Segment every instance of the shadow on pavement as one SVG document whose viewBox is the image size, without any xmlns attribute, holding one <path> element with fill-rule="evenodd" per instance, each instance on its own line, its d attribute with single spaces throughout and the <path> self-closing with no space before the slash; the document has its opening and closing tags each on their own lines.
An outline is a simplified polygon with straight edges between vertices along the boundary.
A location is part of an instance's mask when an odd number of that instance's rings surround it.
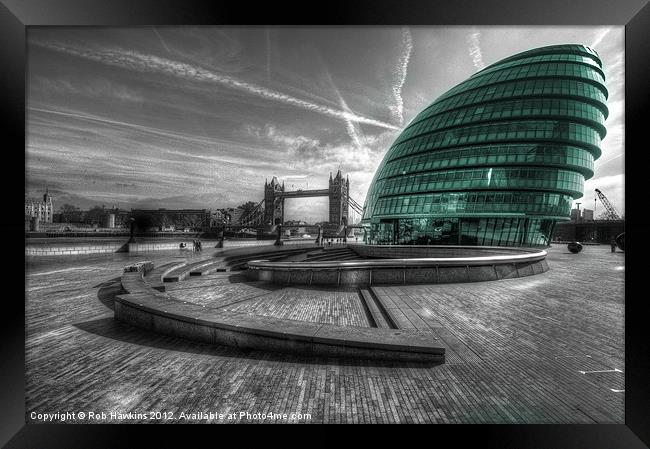
<svg viewBox="0 0 650 449">
<path fill-rule="evenodd" d="M 404 367 L 426 368 L 440 365 L 440 363 L 423 363 L 373 360 L 367 359 L 350 359 L 344 358 L 305 356 L 258 350 L 248 350 L 224 346 L 208 344 L 159 334 L 138 328 L 118 321 L 111 317 L 106 317 L 73 324 L 78 329 L 106 338 L 146 347 L 171 351 L 177 351 L 219 357 L 225 357 L 239 359 L 247 359 L 253 361 L 266 361 L 290 363 L 368 367 Z"/>
</svg>

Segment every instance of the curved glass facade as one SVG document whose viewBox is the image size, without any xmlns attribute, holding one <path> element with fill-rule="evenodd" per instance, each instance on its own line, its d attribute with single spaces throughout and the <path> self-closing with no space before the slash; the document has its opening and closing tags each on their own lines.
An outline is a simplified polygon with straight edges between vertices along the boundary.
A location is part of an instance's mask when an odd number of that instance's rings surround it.
<svg viewBox="0 0 650 449">
<path fill-rule="evenodd" d="M 594 162 L 601 155 L 600 144 L 606 133 L 605 123 L 608 113 L 606 102 L 608 93 L 600 59 L 593 49 L 580 45 L 555 45 L 531 50 L 512 56 L 487 67 L 448 91 L 417 115 L 396 139 L 379 166 L 369 190 L 364 207 L 363 223 L 370 225 L 369 242 L 377 244 L 442 244 L 528 246 L 546 245 L 550 242 L 555 221 L 569 219 L 572 200 L 583 196 L 584 180 L 593 177 Z"/>
</svg>

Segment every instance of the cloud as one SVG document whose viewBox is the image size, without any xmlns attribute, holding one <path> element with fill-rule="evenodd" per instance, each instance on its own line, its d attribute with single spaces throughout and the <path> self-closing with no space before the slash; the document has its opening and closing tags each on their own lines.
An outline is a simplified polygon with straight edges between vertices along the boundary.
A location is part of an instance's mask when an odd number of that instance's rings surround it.
<svg viewBox="0 0 650 449">
<path fill-rule="evenodd" d="M 183 133 L 164 130 L 158 128 L 115 120 L 95 115 L 87 114 L 71 111 L 64 111 L 44 108 L 32 107 L 27 107 L 28 111 L 41 113 L 92 122 L 94 123 L 132 130 L 150 135 L 178 141 L 186 144 L 191 143 L 199 145 L 200 147 L 214 150 L 220 147 L 225 147 L 231 149 L 253 151 L 259 154 L 263 150 L 260 148 L 256 148 L 243 145 L 237 142 L 209 137 L 205 137 Z M 95 134 L 98 133 L 97 129 L 92 129 L 76 128 L 68 124 L 56 123 L 56 125 L 50 128 L 48 132 L 50 138 L 52 132 L 66 128 L 72 128 L 73 132 L 72 137 L 78 137 L 78 133 L 91 131 Z M 223 155 L 213 158 L 216 160 L 224 160 Z M 33 121 L 33 117 L 29 117 L 29 123 Z M 241 159 L 242 163 L 246 163 L 245 159 Z"/>
<path fill-rule="evenodd" d="M 36 74 L 33 78 L 30 84 L 30 90 L 35 89 L 47 94 L 54 94 L 66 96 L 82 96 L 91 98 L 94 100 L 98 98 L 107 99 L 115 99 L 126 102 L 142 103 L 146 100 L 139 92 L 124 85 L 116 83 L 105 78 L 99 78 L 83 83 L 74 83 L 66 78 L 51 79 Z"/>
<path fill-rule="evenodd" d="M 218 73 L 193 65 L 132 51 L 115 48 L 88 49 L 71 46 L 56 42 L 47 42 L 33 39 L 30 43 L 56 51 L 135 71 L 160 73 L 199 82 L 211 82 L 260 97 L 340 119 L 371 125 L 382 128 L 395 130 L 399 129 L 393 125 L 357 114 L 304 100 L 257 85 L 236 79 L 231 76 Z"/>
<path fill-rule="evenodd" d="M 395 68 L 396 79 L 392 87 L 392 89 L 396 105 L 390 106 L 390 110 L 399 122 L 400 126 L 404 124 L 403 111 L 403 106 L 402 91 L 407 75 L 408 66 L 413 48 L 412 37 L 409 28 L 402 28 L 402 52 L 397 65 Z"/>
<path fill-rule="evenodd" d="M 375 136 L 366 135 L 361 138 L 361 148 L 356 148 L 348 142 L 337 144 L 327 143 L 317 139 L 291 133 L 272 126 L 267 126 L 263 128 L 249 129 L 251 133 L 272 146 L 288 150 L 286 158 L 290 162 L 285 165 L 283 170 L 275 174 L 280 177 L 308 174 L 315 182 L 310 182 L 310 186 L 318 182 L 323 182 L 323 173 L 336 170 L 339 166 L 344 173 L 350 175 L 352 195 L 358 202 L 362 203 L 372 178 L 386 151 L 397 135 L 395 131 L 386 131 Z"/>
<path fill-rule="evenodd" d="M 472 59 L 473 64 L 477 70 L 482 70 L 485 66 L 482 56 L 482 52 L 480 42 L 480 38 L 481 34 L 478 29 L 473 29 L 472 33 L 468 36 L 469 50 L 468 48 L 469 54 Z"/>
</svg>

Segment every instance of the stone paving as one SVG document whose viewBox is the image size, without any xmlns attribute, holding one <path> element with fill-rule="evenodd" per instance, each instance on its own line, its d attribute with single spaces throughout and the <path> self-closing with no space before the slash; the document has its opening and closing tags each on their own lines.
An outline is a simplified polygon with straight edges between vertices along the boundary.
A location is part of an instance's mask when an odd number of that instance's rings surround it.
<svg viewBox="0 0 650 449">
<path fill-rule="evenodd" d="M 416 328 L 438 335 L 447 347 L 446 363 L 438 366 L 329 358 L 311 358 L 214 346 L 158 335 L 113 320 L 112 297 L 120 291 L 119 278 L 123 265 L 142 260 L 153 260 L 158 266 L 174 256 L 163 254 L 130 256 L 122 254 L 34 261 L 26 266 L 26 397 L 27 421 L 36 422 L 29 413 L 82 412 L 106 413 L 106 417 L 94 422 L 301 422 L 356 423 L 624 423 L 624 253 L 610 253 L 609 246 L 586 246 L 580 254 L 569 254 L 564 244 L 548 249 L 550 271 L 532 277 L 480 283 L 372 287 L 402 328 Z M 171 285 L 172 293 L 210 306 L 310 321 L 329 320 L 338 324 L 367 326 L 355 291 L 281 288 L 229 281 L 230 274 L 221 273 Z M 238 417 L 240 412 L 290 414 L 278 420 Z M 242 288 L 230 296 L 214 293 L 227 286 Z M 245 291 L 252 299 L 234 303 L 228 302 Z M 139 414 L 132 417 L 110 416 L 110 412 Z M 148 419 L 150 411 L 170 414 Z M 311 415 L 291 417 L 291 412 Z"/>
<path fill-rule="evenodd" d="M 370 326 L 356 289 L 340 289 L 332 291 L 313 288 L 307 288 L 285 287 L 280 290 L 255 299 L 250 301 L 243 301 L 224 308 L 228 310 L 302 321 L 336 324 L 336 325 L 368 327 Z"/>
</svg>

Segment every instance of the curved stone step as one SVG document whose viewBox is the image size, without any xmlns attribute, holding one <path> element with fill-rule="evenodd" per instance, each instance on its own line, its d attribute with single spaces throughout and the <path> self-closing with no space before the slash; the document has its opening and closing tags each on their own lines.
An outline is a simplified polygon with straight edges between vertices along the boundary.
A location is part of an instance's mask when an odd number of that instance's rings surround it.
<svg viewBox="0 0 650 449">
<path fill-rule="evenodd" d="M 409 330 L 358 327 L 306 322 L 218 310 L 144 293 L 117 295 L 114 308 L 115 319 L 142 328 L 167 335 L 213 344 L 249 349 L 315 356 L 376 359 L 440 364 L 445 362 L 445 348 L 440 345 L 432 334 Z"/>
<path fill-rule="evenodd" d="M 144 271 L 135 271 L 122 273 L 121 282 L 126 294 L 116 296 L 114 304 L 114 319 L 142 328 L 167 335 L 214 344 L 250 349 L 263 350 L 314 356 L 364 358 L 441 364 L 445 359 L 445 348 L 440 346 L 432 334 L 406 330 L 354 327 L 283 319 L 208 308 L 200 305 L 174 299 L 165 293 L 153 289 L 144 280 Z"/>
</svg>

